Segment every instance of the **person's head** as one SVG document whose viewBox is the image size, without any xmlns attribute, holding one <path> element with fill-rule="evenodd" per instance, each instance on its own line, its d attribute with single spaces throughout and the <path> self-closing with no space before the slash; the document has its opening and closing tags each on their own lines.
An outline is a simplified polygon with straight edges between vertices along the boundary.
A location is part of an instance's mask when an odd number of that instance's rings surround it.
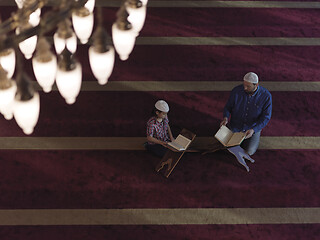
<svg viewBox="0 0 320 240">
<path fill-rule="evenodd" d="M 154 113 L 156 117 L 160 119 L 164 119 L 167 115 L 167 114 L 169 111 L 169 107 L 167 103 L 163 100 L 158 100 L 155 104 L 155 106 Z"/>
<path fill-rule="evenodd" d="M 253 94 L 256 90 L 259 84 L 259 79 L 256 73 L 250 72 L 249 72 L 244 76 L 243 81 L 244 91 L 248 94 Z"/>
</svg>

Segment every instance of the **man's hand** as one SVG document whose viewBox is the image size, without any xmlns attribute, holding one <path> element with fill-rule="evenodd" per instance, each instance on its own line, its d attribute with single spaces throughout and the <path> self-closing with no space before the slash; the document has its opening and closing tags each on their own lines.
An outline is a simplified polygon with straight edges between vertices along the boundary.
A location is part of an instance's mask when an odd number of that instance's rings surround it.
<svg viewBox="0 0 320 240">
<path fill-rule="evenodd" d="M 228 122 L 228 118 L 225 117 L 221 122 L 220 124 L 220 128 L 222 126 L 226 126 Z"/>
<path fill-rule="evenodd" d="M 252 129 L 250 129 L 246 131 L 246 135 L 245 139 L 251 138 L 254 133 L 254 130 Z"/>
</svg>

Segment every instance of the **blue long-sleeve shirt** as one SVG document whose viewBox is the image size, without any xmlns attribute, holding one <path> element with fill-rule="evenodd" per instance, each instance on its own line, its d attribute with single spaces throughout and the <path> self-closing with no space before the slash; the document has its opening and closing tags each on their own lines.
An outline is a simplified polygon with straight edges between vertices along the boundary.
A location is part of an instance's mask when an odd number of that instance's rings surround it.
<svg viewBox="0 0 320 240">
<path fill-rule="evenodd" d="M 253 95 L 251 96 L 244 91 L 243 85 L 239 85 L 232 90 L 230 96 L 226 105 L 223 112 L 223 117 L 231 117 L 229 124 L 230 129 L 234 132 L 238 132 L 245 131 L 252 129 L 256 132 L 261 131 L 267 124 L 271 118 L 272 110 L 272 97 L 269 91 L 263 87 L 259 86 Z"/>
</svg>

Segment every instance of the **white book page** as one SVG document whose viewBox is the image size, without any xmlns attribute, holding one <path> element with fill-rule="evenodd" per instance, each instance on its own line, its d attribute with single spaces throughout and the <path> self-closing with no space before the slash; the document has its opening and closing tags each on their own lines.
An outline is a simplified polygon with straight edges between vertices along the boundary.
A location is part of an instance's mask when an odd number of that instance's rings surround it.
<svg viewBox="0 0 320 240">
<path fill-rule="evenodd" d="M 216 134 L 215 133 L 215 138 L 217 138 L 220 142 L 226 146 L 227 146 L 228 142 L 231 138 L 233 134 L 233 132 L 227 128 L 227 127 L 223 125 L 223 127 L 222 125 Z"/>
<path fill-rule="evenodd" d="M 175 142 L 181 146 L 185 149 L 187 148 L 191 141 L 191 140 L 187 138 L 180 134 L 179 134 L 177 138 L 176 137 Z"/>
<path fill-rule="evenodd" d="M 179 134 L 177 138 L 172 142 L 170 142 L 167 144 L 175 148 L 176 149 L 182 151 L 180 150 L 185 150 L 188 146 L 190 144 L 191 140 L 187 138 L 180 134 Z"/>
<path fill-rule="evenodd" d="M 185 150 L 184 148 L 175 142 L 169 142 L 168 145 L 174 148 L 175 148 L 175 149 L 180 151 Z"/>
</svg>

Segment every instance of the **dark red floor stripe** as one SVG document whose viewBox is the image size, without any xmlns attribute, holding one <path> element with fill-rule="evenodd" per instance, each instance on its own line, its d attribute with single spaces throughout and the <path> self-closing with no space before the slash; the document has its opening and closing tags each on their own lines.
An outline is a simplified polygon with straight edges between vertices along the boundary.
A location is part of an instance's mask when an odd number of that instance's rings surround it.
<svg viewBox="0 0 320 240">
<path fill-rule="evenodd" d="M 150 36 L 159 37 L 166 36 L 171 37 L 175 36 L 186 37 L 254 37 L 320 37 L 320 20 L 317 9 L 302 9 L 270 8 L 176 8 L 148 8 L 147 16 L 145 25 L 140 36 Z"/>
<path fill-rule="evenodd" d="M 139 137 L 145 136 L 146 122 L 151 116 L 151 112 L 157 99 L 165 99 L 170 105 L 169 119 L 171 126 L 179 126 L 192 130 L 199 136 L 211 136 L 218 129 L 222 116 L 223 108 L 229 96 L 229 92 L 81 92 L 75 105 L 67 105 L 58 92 L 47 94 L 41 93 L 41 108 L 39 121 L 32 136 L 55 137 Z M 271 121 L 263 131 L 263 136 L 320 136 L 320 125 L 318 120 L 320 116 L 319 96 L 318 92 L 272 92 L 273 100 L 273 113 Z M 1 117 L 1 136 L 25 136 L 17 125 L 14 119 L 9 121 Z"/>
<path fill-rule="evenodd" d="M 256 71 L 263 81 L 317 81 L 320 74 L 319 52 L 320 46 L 203 46 L 193 45 L 189 46 L 177 45 L 136 45 L 128 60 L 123 62 L 116 57 L 115 67 L 109 80 L 112 81 L 232 81 L 241 80 L 246 72 L 251 71 Z M 91 71 L 88 58 L 88 46 L 79 46 L 76 55 L 83 68 L 83 80 L 88 81 L 96 81 Z M 29 75 L 35 80 L 32 71 L 31 61 L 26 61 L 24 66 Z"/>
<path fill-rule="evenodd" d="M 168 37 L 231 37 L 320 37 L 320 19 L 318 16 L 318 9 L 307 9 L 269 8 L 168 8 L 164 7 L 158 8 L 149 7 L 147 10 L 147 15 L 145 24 L 139 36 Z M 104 26 L 111 36 L 111 26 L 115 21 L 118 8 L 106 7 L 103 8 Z M 9 18 L 11 12 L 16 10 L 16 7 L 6 7 L 2 6 L 1 11 L 2 19 L 5 20 Z M 46 13 L 46 9 L 42 12 Z"/>
<path fill-rule="evenodd" d="M 252 169 L 249 173 L 239 164 L 230 153 L 222 151 L 202 156 L 196 152 L 185 155 L 168 180 L 154 171 L 153 166 L 159 159 L 154 157 L 143 151 L 137 152 L 105 151 L 7 151 L 1 150 L 0 186 L 0 209 L 49 208 L 75 209 L 80 208 L 181 208 L 270 207 L 320 207 L 319 190 L 320 150 L 259 150 L 254 156 L 256 163 L 247 165 Z"/>
<path fill-rule="evenodd" d="M 220 37 L 222 36 L 235 37 L 320 37 L 320 19 L 318 16 L 318 9 L 307 9 L 269 8 L 182 8 L 184 7 L 174 8 L 164 7 L 158 8 L 148 7 L 146 21 L 140 35 L 144 37 L 148 36 L 159 37 Z M 111 36 L 111 26 L 115 21 L 118 8 L 106 7 L 103 9 L 104 27 Z M 3 21 L 10 17 L 11 12 L 16 11 L 17 7 L 9 7 L 1 6 L 1 13 Z M 48 12 L 45 8 L 43 13 Z"/>
<path fill-rule="evenodd" d="M 158 45 L 148 46 L 136 45 L 128 60 L 123 62 L 116 57 L 115 67 L 109 81 L 237 81 L 241 81 L 246 72 L 251 71 L 257 72 L 262 81 L 319 81 L 320 69 L 319 56 L 320 46 L 180 46 L 172 46 Z M 96 81 L 91 71 L 87 54 L 88 46 L 80 46 L 77 51 L 76 56 L 82 65 L 83 69 L 83 80 L 88 81 Z M 30 61 L 26 61 L 24 67 L 26 71 L 32 79 L 35 79 Z"/>
<path fill-rule="evenodd" d="M 159 37 L 219 37 L 223 36 L 234 37 L 320 37 L 318 9 L 298 9 L 276 8 L 182 8 L 156 8 L 148 7 L 146 21 L 140 35 L 144 37 L 148 36 Z M 104 15 L 105 27 L 109 33 L 113 22 L 114 22 L 117 8 L 104 8 Z"/>
<path fill-rule="evenodd" d="M 130 239 L 150 240 L 151 239 L 155 240 L 170 239 L 180 240 L 181 239 L 187 240 L 196 239 L 211 240 L 213 236 L 217 239 L 234 240 L 232 239 L 243 240 L 272 240 L 276 239 L 289 240 L 316 240 L 320 233 L 320 228 L 319 224 L 284 224 L 282 225 L 189 225 L 157 226 L 153 225 L 141 226 L 56 226 L 4 226 L 0 227 L 0 237 L 4 240 L 39 240 L 46 239 L 51 240 L 90 239 L 103 240 L 108 239 L 127 240 L 130 235 L 135 237 Z"/>
<path fill-rule="evenodd" d="M 320 74 L 319 52 L 320 46 L 170 46 L 160 45 L 146 46 L 136 45 L 128 60 L 124 62 L 120 61 L 117 56 L 114 70 L 109 81 L 234 81 L 241 80 L 246 72 L 251 71 L 256 71 L 263 81 L 317 81 Z M 77 56 L 84 67 L 84 80 L 95 80 L 87 64 L 87 54 L 86 49 L 79 49 Z"/>
</svg>

